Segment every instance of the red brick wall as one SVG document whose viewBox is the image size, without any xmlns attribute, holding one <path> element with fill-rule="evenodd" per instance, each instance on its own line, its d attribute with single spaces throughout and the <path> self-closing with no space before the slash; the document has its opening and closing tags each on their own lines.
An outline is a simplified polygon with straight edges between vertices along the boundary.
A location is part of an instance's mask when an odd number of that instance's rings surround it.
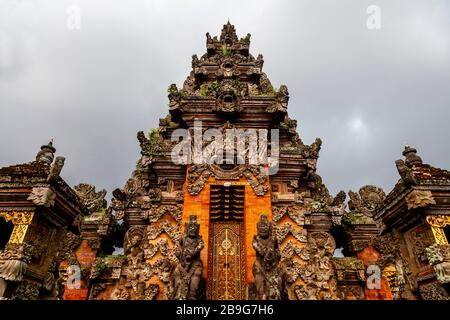
<svg viewBox="0 0 450 320">
<path fill-rule="evenodd" d="M 87 240 L 82 240 L 80 245 L 75 252 L 76 257 L 80 265 L 80 268 L 84 268 L 91 269 L 93 263 L 96 257 L 97 251 L 91 248 L 90 248 L 89 244 Z M 79 289 L 71 289 L 66 286 L 63 297 L 64 300 L 84 300 L 88 299 L 88 290 L 86 280 L 81 280 L 81 285 Z M 66 269 L 69 262 L 65 261 L 62 263 Z"/>
<path fill-rule="evenodd" d="M 393 300 L 393 297 L 389 287 L 388 281 L 382 276 L 380 285 L 380 289 L 368 289 L 367 286 L 364 288 L 365 298 L 367 300 Z M 372 246 L 368 246 L 363 250 L 357 253 L 358 259 L 362 261 L 366 269 L 370 265 L 376 265 L 380 255 Z"/>
</svg>

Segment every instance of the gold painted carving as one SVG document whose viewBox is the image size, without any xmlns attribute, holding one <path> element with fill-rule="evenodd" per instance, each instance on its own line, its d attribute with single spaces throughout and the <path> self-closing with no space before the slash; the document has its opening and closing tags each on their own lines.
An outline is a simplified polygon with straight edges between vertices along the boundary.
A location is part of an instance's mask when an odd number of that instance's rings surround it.
<svg viewBox="0 0 450 320">
<path fill-rule="evenodd" d="M 436 241 L 436 243 L 441 244 L 448 244 L 448 241 L 445 235 L 443 228 L 448 225 L 450 225 L 450 216 L 446 215 L 430 215 L 426 217 L 427 224 L 428 223 L 431 227 L 432 231 Z"/>
<path fill-rule="evenodd" d="M 6 211 L 4 212 L 0 212 L 0 217 L 4 217 L 6 221 L 10 221 L 14 224 L 14 228 L 10 237 L 9 242 L 12 243 L 22 243 L 23 241 L 29 226 L 31 223 L 34 216 L 34 211 L 12 211 L 8 212 Z"/>
</svg>

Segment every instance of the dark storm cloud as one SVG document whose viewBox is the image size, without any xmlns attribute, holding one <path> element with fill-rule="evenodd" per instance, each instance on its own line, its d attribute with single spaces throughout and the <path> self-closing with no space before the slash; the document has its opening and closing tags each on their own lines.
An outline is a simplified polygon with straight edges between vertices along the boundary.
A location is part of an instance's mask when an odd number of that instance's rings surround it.
<svg viewBox="0 0 450 320">
<path fill-rule="evenodd" d="M 140 154 L 135 132 L 157 126 L 159 118 L 167 115 L 167 88 L 170 83 L 182 84 L 190 69 L 191 55 L 205 53 L 205 32 L 218 35 L 222 26 L 228 19 L 236 26 L 238 35 L 252 34 L 251 53 L 264 53 L 266 72 L 274 85 L 286 84 L 290 92 L 289 116 L 298 120 L 300 135 L 305 143 L 311 143 L 316 136 L 324 140 L 318 171 L 331 191 L 356 189 L 365 184 L 377 184 L 389 190 L 398 178 L 394 163 L 401 155 L 403 145 L 407 143 L 416 147 L 424 160 L 432 165 L 448 168 L 450 151 L 448 121 L 450 113 L 450 8 L 447 1 L 362 1 L 156 1 L 16 1 L 0 0 L 0 166 L 30 161 L 43 143 L 54 137 L 57 153 L 67 157 L 63 175 L 70 183 L 89 182 L 110 190 L 123 186 Z M 366 7 L 376 3 L 381 9 L 381 31 L 368 30 L 366 26 Z M 66 25 L 68 5 L 78 5 L 81 10 L 81 29 L 70 31 Z"/>
</svg>

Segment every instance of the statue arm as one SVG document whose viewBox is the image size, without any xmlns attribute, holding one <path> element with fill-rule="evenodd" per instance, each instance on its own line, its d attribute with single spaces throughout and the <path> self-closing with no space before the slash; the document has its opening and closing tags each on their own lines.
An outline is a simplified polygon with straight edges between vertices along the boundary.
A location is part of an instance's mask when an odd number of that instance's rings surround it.
<svg viewBox="0 0 450 320">
<path fill-rule="evenodd" d="M 178 245 L 176 246 L 175 251 L 175 255 L 178 259 L 180 257 L 181 253 L 181 248 L 183 244 L 182 245 L 182 240 L 180 240 Z"/>
<path fill-rule="evenodd" d="M 198 253 L 204 248 L 204 244 L 203 239 L 201 239 L 200 237 L 199 242 L 195 249 L 194 250 L 193 255 L 197 254 Z"/>
<path fill-rule="evenodd" d="M 264 255 L 264 252 L 263 247 L 262 249 L 259 245 L 258 239 L 257 241 L 256 235 L 253 239 L 252 245 L 258 255 Z"/>
</svg>

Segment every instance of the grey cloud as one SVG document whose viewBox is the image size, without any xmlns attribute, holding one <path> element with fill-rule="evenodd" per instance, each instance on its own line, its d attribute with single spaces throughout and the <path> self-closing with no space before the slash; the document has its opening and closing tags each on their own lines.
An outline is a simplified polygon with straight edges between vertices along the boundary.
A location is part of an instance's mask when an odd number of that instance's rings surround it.
<svg viewBox="0 0 450 320">
<path fill-rule="evenodd" d="M 72 184 L 85 181 L 110 190 L 123 186 L 140 154 L 135 132 L 157 126 L 159 118 L 167 114 L 167 88 L 170 83 L 181 85 L 189 72 L 191 55 L 205 53 L 205 32 L 217 35 L 228 18 L 236 27 L 239 35 L 252 34 L 251 53 L 264 53 L 266 72 L 274 85 L 288 84 L 290 95 L 289 116 L 298 120 L 300 137 L 308 144 L 320 136 L 324 141 L 318 170 L 331 192 L 358 188 L 365 184 L 377 184 L 388 190 L 398 179 L 394 161 L 399 158 L 404 144 L 409 143 L 417 148 L 424 161 L 433 165 L 448 168 L 450 151 L 448 126 L 450 94 L 450 5 L 446 0 L 412 1 L 390 0 L 376 1 L 382 11 L 382 29 L 370 32 L 366 27 L 366 9 L 373 1 L 225 1 L 141 1 L 131 4 L 125 1 L 47 1 L 33 2 L 2 0 L 0 8 L 0 166 L 31 161 L 41 145 L 53 137 L 58 154 L 64 154 L 67 158 L 63 176 Z M 71 31 L 66 28 L 66 8 L 73 3 L 81 7 L 81 30 Z"/>
</svg>

